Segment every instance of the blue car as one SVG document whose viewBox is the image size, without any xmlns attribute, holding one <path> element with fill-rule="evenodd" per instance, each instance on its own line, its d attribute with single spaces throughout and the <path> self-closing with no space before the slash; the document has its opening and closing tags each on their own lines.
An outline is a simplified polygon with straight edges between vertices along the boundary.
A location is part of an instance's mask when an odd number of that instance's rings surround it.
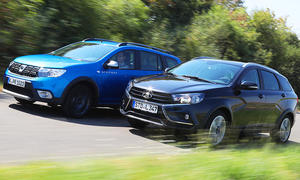
<svg viewBox="0 0 300 180">
<path fill-rule="evenodd" d="M 121 105 L 121 98 L 129 81 L 138 77 L 162 73 L 166 69 L 174 66 L 180 63 L 180 59 L 170 54 L 168 51 L 141 44 L 125 42 L 121 43 L 108 40 L 94 38 L 91 38 L 65 46 L 48 54 L 22 56 L 17 58 L 11 62 L 4 75 L 4 79 L 3 92 L 14 96 L 17 101 L 22 104 L 30 104 L 36 101 L 45 102 L 52 106 L 58 105 L 62 105 L 63 109 L 67 116 L 78 118 L 83 116 L 91 106 L 110 106 L 115 107 Z"/>
</svg>

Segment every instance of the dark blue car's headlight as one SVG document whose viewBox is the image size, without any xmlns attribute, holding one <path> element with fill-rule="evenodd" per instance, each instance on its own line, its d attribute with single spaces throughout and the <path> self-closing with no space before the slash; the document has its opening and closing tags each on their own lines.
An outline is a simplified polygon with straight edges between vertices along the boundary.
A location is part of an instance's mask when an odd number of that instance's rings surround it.
<svg viewBox="0 0 300 180">
<path fill-rule="evenodd" d="M 189 93 L 187 94 L 176 94 L 172 95 L 173 101 L 177 102 L 181 104 L 196 104 L 202 102 L 204 98 L 204 94 L 202 93 Z"/>
<path fill-rule="evenodd" d="M 129 82 L 126 88 L 126 91 L 128 94 L 133 86 L 133 81 L 132 80 L 130 81 Z"/>
<path fill-rule="evenodd" d="M 40 68 L 38 72 L 38 76 L 41 77 L 58 77 L 64 74 L 67 71 L 64 69 L 58 69 L 44 68 Z"/>
</svg>

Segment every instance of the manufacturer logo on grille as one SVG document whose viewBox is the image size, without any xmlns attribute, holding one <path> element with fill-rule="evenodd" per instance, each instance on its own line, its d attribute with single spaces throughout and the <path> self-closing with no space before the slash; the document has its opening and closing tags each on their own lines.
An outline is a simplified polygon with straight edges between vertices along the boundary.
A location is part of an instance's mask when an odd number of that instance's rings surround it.
<svg viewBox="0 0 300 180">
<path fill-rule="evenodd" d="M 146 99 L 151 99 L 153 95 L 151 91 L 147 90 L 148 91 L 143 92 L 142 97 Z"/>
<path fill-rule="evenodd" d="M 26 65 L 22 65 L 18 68 L 20 69 L 18 70 L 20 73 L 24 71 L 23 70 L 28 66 Z"/>
</svg>

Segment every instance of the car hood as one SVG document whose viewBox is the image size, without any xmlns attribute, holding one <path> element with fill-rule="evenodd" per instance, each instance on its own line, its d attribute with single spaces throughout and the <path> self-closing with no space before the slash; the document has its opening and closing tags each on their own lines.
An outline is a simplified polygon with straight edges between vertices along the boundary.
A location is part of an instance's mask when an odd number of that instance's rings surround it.
<svg viewBox="0 0 300 180">
<path fill-rule="evenodd" d="M 68 58 L 46 54 L 41 54 L 39 55 L 34 55 L 22 56 L 15 59 L 14 61 L 19 63 L 36 66 L 50 68 L 63 68 L 69 66 L 80 64 L 86 64 L 91 62 L 88 62 L 75 60 Z"/>
<path fill-rule="evenodd" d="M 136 79 L 134 85 L 136 87 L 144 89 L 153 89 L 151 90 L 167 93 L 181 93 L 194 92 L 198 92 L 205 91 L 211 89 L 222 88 L 226 87 L 226 85 L 218 84 L 214 84 L 206 82 L 195 80 L 194 80 L 180 76 L 177 76 L 165 74 L 159 74 L 161 75 L 148 76 Z"/>
</svg>

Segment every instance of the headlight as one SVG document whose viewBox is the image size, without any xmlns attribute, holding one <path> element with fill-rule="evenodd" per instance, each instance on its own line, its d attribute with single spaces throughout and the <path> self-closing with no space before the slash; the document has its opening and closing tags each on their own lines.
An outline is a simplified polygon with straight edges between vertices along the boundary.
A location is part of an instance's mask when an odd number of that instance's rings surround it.
<svg viewBox="0 0 300 180">
<path fill-rule="evenodd" d="M 133 86 L 133 81 L 129 81 L 129 82 L 126 88 L 126 91 L 128 94 Z"/>
<path fill-rule="evenodd" d="M 204 94 L 202 93 L 192 93 L 188 94 L 176 94 L 172 95 L 172 97 L 174 101 L 179 103 L 182 104 L 196 104 L 202 102 L 204 98 Z"/>
<path fill-rule="evenodd" d="M 67 71 L 64 69 L 53 69 L 45 68 L 41 68 L 40 70 L 39 68 L 38 76 L 41 77 L 58 77 L 64 74 Z"/>
<path fill-rule="evenodd" d="M 11 61 L 8 67 L 9 69 L 14 63 L 14 61 Z"/>
</svg>

